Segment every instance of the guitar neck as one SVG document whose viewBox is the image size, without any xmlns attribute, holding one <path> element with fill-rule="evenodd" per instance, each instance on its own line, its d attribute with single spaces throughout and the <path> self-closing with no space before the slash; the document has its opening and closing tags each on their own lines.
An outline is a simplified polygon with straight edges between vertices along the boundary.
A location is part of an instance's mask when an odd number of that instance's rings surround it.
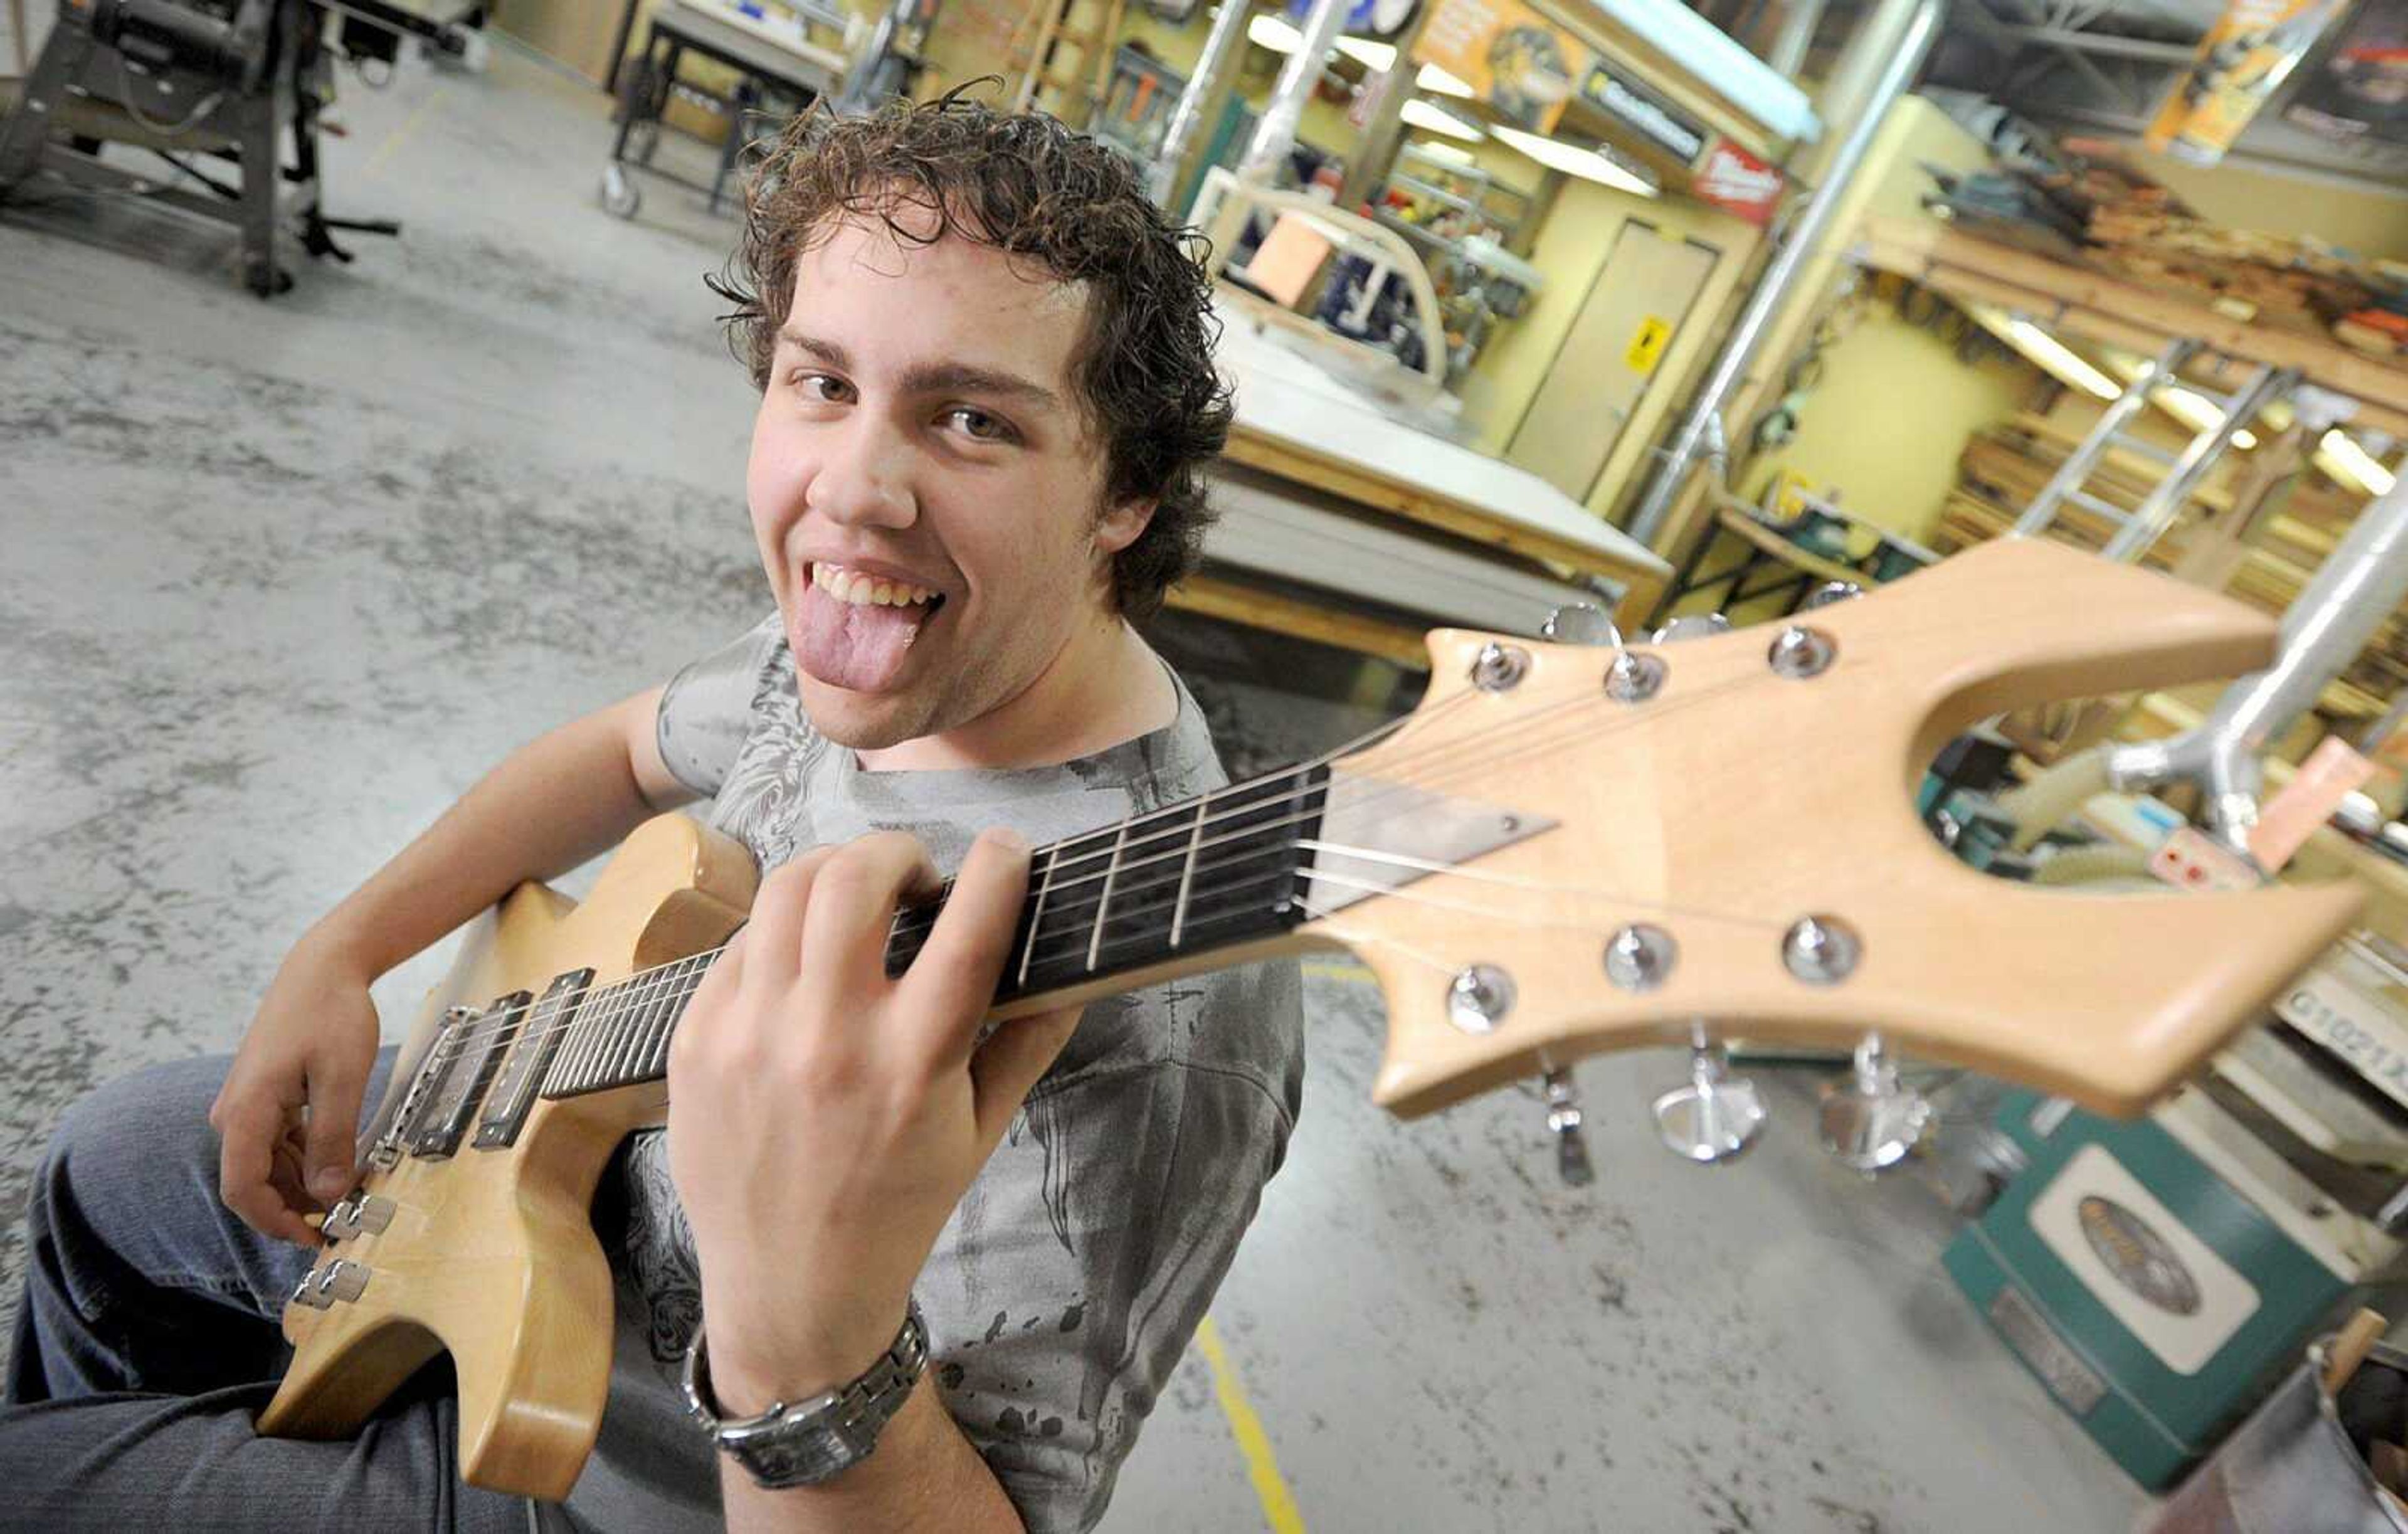
<svg viewBox="0 0 2408 1534">
<path fill-rule="evenodd" d="M 1328 792 L 1328 767 L 1317 766 L 1268 775 L 1034 850 L 1027 889 L 995 997 L 996 1008 L 1033 1011 L 1049 999 L 1114 991 L 1168 973 L 1220 968 L 1236 952 L 1283 936 L 1308 918 L 1298 892 Z M 540 1095 L 552 1099 L 665 1078 L 669 1045 L 685 1008 L 721 951 L 714 949 L 574 996 L 546 995 L 521 1029 L 541 1048 Z M 930 900 L 904 908 L 892 921 L 886 949 L 889 976 L 902 974 L 925 944 L 953 892 L 949 880 Z"/>
</svg>

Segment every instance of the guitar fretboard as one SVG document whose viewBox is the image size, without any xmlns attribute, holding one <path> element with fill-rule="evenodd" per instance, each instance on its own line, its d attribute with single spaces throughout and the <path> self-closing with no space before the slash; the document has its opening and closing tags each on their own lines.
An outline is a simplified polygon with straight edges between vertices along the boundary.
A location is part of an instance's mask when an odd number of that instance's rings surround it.
<svg viewBox="0 0 2408 1534">
<path fill-rule="evenodd" d="M 1307 919 L 1297 885 L 1328 792 L 1328 768 L 1315 767 L 1277 773 L 1035 850 L 1029 882 L 996 997 L 997 1005 L 1189 958 L 1205 968 L 1215 953 L 1291 929 Z M 530 1038 L 520 1046 L 547 1045 L 540 1096 L 555 1098 L 662 1079 L 677 1025 L 718 949 L 589 992 L 553 1041 Z M 889 931 L 885 965 L 890 975 L 901 975 L 926 944 L 953 891 L 950 880 L 931 900 L 898 911 Z"/>
</svg>

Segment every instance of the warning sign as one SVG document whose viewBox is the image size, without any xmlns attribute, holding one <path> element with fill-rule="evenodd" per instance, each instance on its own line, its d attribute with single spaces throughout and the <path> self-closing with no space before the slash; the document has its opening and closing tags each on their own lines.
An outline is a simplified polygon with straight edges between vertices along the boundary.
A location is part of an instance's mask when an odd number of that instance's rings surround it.
<svg viewBox="0 0 2408 1534">
<path fill-rule="evenodd" d="M 1626 353 L 1625 362 L 1633 370 L 1642 375 L 1652 373 L 1671 334 L 1671 325 L 1664 318 L 1651 315 L 1644 318 L 1637 330 Z"/>
</svg>

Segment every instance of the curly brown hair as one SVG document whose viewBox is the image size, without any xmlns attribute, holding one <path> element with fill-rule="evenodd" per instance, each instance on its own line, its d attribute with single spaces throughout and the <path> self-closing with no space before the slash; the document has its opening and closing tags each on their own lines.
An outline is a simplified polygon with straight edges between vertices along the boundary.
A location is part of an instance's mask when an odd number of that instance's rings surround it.
<svg viewBox="0 0 2408 1534">
<path fill-rule="evenodd" d="M 780 329 L 788 316 L 799 258 L 845 222 L 881 220 L 897 240 L 924 246 L 949 235 L 1028 259 L 1054 280 L 1088 284 L 1084 329 L 1071 354 L 1072 380 L 1088 423 L 1106 450 L 1104 507 L 1150 498 L 1156 506 L 1147 528 L 1113 559 L 1111 595 L 1116 610 L 1134 619 L 1151 614 L 1168 587 L 1195 568 L 1209 521 L 1202 469 L 1223 448 L 1232 416 L 1231 394 L 1211 362 L 1219 327 L 1212 316 L 1202 235 L 1173 223 L 1146 197 L 1130 165 L 1109 148 L 1041 113 L 1005 113 L 964 96 L 962 86 L 924 104 L 893 101 L 867 114 L 843 118 L 817 104 L 790 122 L 749 178 L 743 236 L 725 270 L 709 285 L 738 307 L 724 318 L 730 347 L 766 389 Z"/>
</svg>

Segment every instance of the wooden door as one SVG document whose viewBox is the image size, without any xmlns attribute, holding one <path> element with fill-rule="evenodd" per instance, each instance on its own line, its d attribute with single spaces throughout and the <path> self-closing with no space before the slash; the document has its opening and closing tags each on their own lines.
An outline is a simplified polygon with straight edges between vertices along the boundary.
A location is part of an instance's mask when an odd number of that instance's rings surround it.
<svg viewBox="0 0 2408 1534">
<path fill-rule="evenodd" d="M 1673 237 L 1636 219 L 1624 222 L 1540 388 L 1507 448 L 1508 460 L 1537 474 L 1577 500 L 1586 500 L 1604 464 L 1656 377 L 1661 364 L 1721 253 L 1698 241 Z"/>
</svg>

